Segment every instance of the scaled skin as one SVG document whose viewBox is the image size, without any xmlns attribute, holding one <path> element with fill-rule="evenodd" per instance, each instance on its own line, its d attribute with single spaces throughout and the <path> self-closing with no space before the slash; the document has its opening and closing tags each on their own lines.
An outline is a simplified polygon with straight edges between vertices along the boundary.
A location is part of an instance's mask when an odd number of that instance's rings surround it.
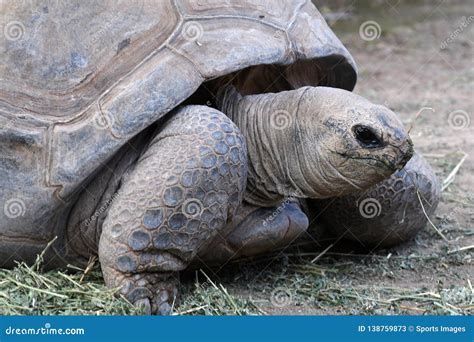
<svg viewBox="0 0 474 342">
<path fill-rule="evenodd" d="M 227 239 L 241 250 L 247 248 L 253 253 L 286 243 L 307 228 L 308 221 L 297 206 L 289 206 L 284 212 L 289 219 L 278 220 L 261 230 L 261 218 L 250 213 L 244 228 L 247 232 L 235 233 L 232 222 L 243 197 L 248 204 L 260 207 L 271 207 L 287 196 L 302 198 L 322 198 L 348 193 L 371 186 L 403 166 L 412 155 L 412 144 L 401 123 L 393 113 L 349 92 L 330 88 L 305 87 L 297 90 L 243 97 L 231 88 L 224 91 L 220 107 L 224 113 L 204 106 L 187 106 L 173 114 L 156 135 L 136 164 L 122 180 L 122 185 L 105 219 L 99 246 L 99 255 L 106 283 L 111 287 L 120 287 L 123 293 L 131 302 L 144 306 L 147 312 L 168 314 L 176 297 L 179 272 L 185 269 L 203 253 L 212 256 L 216 239 Z M 353 128 L 360 124 L 376 133 L 381 138 L 378 147 L 363 147 Z M 286 121 L 281 125 L 274 113 L 283 114 Z M 360 169 L 360 173 L 349 174 L 353 168 Z"/>
<path fill-rule="evenodd" d="M 398 117 L 391 111 L 385 107 L 373 104 L 358 95 L 340 89 L 323 87 L 304 87 L 297 90 L 241 97 L 233 88 L 227 88 L 222 96 L 220 109 L 230 117 L 241 130 L 246 138 L 249 156 L 249 178 L 245 200 L 252 204 L 262 206 L 271 206 L 277 204 L 285 197 L 312 198 L 326 198 L 348 194 L 365 189 L 377 183 L 403 167 L 413 154 L 413 145 Z M 362 125 L 373 130 L 380 140 L 379 146 L 365 147 L 355 136 L 353 128 L 358 125 Z"/>
</svg>

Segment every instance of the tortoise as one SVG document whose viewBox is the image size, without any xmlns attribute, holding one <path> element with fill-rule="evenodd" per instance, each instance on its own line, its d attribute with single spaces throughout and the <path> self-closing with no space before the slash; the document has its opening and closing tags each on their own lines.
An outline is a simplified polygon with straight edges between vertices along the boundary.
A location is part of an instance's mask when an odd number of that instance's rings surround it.
<svg viewBox="0 0 474 342">
<path fill-rule="evenodd" d="M 54 240 L 43 256 L 45 269 L 72 265 L 85 266 L 92 256 L 98 256 L 107 286 L 117 288 L 133 303 L 141 306 L 149 313 L 169 313 L 178 293 L 179 273 L 195 264 L 225 263 L 229 258 L 266 252 L 289 243 L 308 229 L 310 201 L 353 194 L 377 185 L 405 166 L 413 153 L 413 144 L 396 114 L 351 92 L 358 78 L 354 60 L 309 0 L 267 3 L 263 1 L 135 1 L 1 2 L 3 37 L 1 41 L 0 128 L 0 206 L 0 266 L 12 268 L 17 260 L 32 264 L 39 253 Z M 428 184 L 418 191 L 431 193 L 436 180 L 428 175 Z M 413 171 L 425 174 L 426 164 Z M 394 204 L 388 210 L 398 210 Z"/>
</svg>

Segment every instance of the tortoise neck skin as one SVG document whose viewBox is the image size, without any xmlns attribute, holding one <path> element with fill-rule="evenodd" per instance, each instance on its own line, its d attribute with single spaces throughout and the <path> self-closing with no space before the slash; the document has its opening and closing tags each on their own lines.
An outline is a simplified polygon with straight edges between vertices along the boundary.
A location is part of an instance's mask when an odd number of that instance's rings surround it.
<svg viewBox="0 0 474 342">
<path fill-rule="evenodd" d="M 300 140 L 299 123 L 297 117 L 298 113 L 297 108 L 302 97 L 307 90 L 303 88 L 299 90 L 270 94 L 255 95 L 242 97 L 234 88 L 227 88 L 220 109 L 230 117 L 237 125 L 246 139 L 248 155 L 248 173 L 247 188 L 243 198 L 249 203 L 260 206 L 271 206 L 279 203 L 284 197 L 313 198 L 322 198 L 332 194 L 334 190 L 317 187 L 315 181 L 319 179 L 320 175 L 315 173 L 316 169 L 309 166 L 318 162 L 320 158 L 319 143 L 319 136 L 315 135 L 313 141 L 309 144 L 302 144 Z M 300 156 L 306 156 L 306 159 L 301 160 Z"/>
<path fill-rule="evenodd" d="M 249 203 L 261 206 L 273 206 L 286 197 L 309 198 L 326 198 L 348 194 L 366 189 L 384 179 L 405 165 L 413 153 L 412 144 L 400 121 L 394 113 L 384 107 L 375 105 L 355 94 L 340 89 L 321 87 L 305 87 L 294 90 L 256 95 L 242 96 L 232 87 L 227 87 L 219 95 L 220 110 L 227 114 L 239 127 L 246 140 L 248 155 L 248 179 L 247 188 L 244 198 Z M 376 145 L 364 145 L 355 134 L 354 128 L 361 125 L 367 127 L 379 137 Z"/>
</svg>

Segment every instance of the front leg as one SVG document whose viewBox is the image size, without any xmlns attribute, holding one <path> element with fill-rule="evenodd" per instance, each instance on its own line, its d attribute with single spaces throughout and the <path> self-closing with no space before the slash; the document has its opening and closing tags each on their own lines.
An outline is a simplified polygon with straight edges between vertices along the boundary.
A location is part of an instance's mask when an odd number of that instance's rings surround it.
<svg viewBox="0 0 474 342">
<path fill-rule="evenodd" d="M 176 298 L 179 272 L 187 267 L 191 260 L 218 235 L 223 233 L 226 222 L 231 219 L 240 204 L 246 180 L 246 150 L 240 131 L 224 114 L 208 107 L 198 106 L 188 106 L 175 113 L 151 142 L 131 172 L 126 175 L 105 219 L 99 246 L 99 257 L 107 286 L 121 288 L 122 293 L 133 303 L 144 306 L 148 313 L 168 314 Z"/>
</svg>

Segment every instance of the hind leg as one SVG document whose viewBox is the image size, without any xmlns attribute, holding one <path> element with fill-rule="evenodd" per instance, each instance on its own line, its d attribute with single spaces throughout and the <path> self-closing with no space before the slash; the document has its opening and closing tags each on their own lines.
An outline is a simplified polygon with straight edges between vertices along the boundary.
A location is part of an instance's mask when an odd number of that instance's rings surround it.
<svg viewBox="0 0 474 342">
<path fill-rule="evenodd" d="M 308 226 L 308 219 L 301 209 L 297 200 L 291 199 L 285 199 L 279 206 L 264 208 L 255 206 L 244 202 L 242 206 L 234 219 L 228 223 L 225 230 L 229 234 L 216 236 L 210 245 L 198 257 L 194 265 L 198 267 L 207 266 L 223 265 L 233 259 L 241 257 L 252 256 L 272 251 L 287 246 L 304 233 Z"/>
<path fill-rule="evenodd" d="M 106 283 L 109 287 L 119 287 L 124 295 L 133 303 L 144 306 L 148 313 L 168 314 L 177 295 L 179 271 L 185 269 L 193 258 L 217 235 L 221 233 L 227 221 L 231 219 L 240 204 L 246 180 L 246 152 L 242 137 L 237 127 L 222 113 L 210 108 L 201 106 L 188 106 L 175 113 L 159 132 L 139 159 L 134 169 L 126 175 L 104 222 L 99 248 L 99 256 Z"/>
<path fill-rule="evenodd" d="M 359 242 L 366 247 L 389 247 L 411 239 L 427 224 L 427 218 L 423 210 L 423 208 L 428 216 L 434 212 L 439 201 L 440 191 L 440 186 L 431 168 L 421 155 L 415 154 L 402 170 L 398 171 L 388 179 L 380 183 L 361 194 L 356 194 L 335 199 L 307 201 L 311 212 L 317 217 L 316 225 L 321 225 L 327 234 L 337 237 L 342 237 Z"/>
</svg>

